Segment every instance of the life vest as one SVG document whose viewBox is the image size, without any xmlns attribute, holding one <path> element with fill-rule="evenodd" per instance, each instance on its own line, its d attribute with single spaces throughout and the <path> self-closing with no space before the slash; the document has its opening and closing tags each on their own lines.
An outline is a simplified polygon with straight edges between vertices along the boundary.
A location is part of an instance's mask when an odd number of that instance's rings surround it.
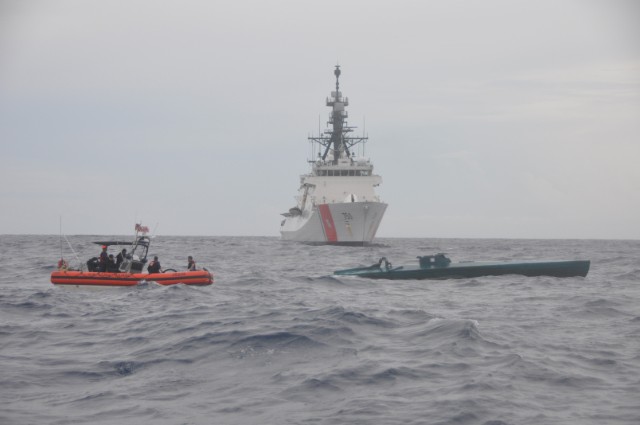
<svg viewBox="0 0 640 425">
<path fill-rule="evenodd" d="M 161 269 L 161 267 L 160 263 L 154 260 L 152 260 L 149 264 L 147 268 L 147 271 L 150 273 L 159 273 Z"/>
</svg>

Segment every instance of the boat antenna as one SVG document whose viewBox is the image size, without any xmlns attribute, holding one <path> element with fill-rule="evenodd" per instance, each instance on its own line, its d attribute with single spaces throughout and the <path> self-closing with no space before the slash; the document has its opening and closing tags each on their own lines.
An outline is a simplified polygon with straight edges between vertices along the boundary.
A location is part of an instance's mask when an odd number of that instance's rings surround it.
<svg viewBox="0 0 640 425">
<path fill-rule="evenodd" d="M 62 260 L 63 256 L 63 250 L 62 245 L 63 247 L 62 240 L 62 217 L 60 214 L 59 221 L 59 227 L 60 235 L 59 239 L 60 251 L 60 257 Z"/>
<path fill-rule="evenodd" d="M 362 157 L 364 157 L 366 156 L 365 151 L 366 142 L 365 141 L 367 136 L 366 135 L 366 116 L 363 116 L 363 140 L 364 138 L 362 145 Z"/>
<path fill-rule="evenodd" d="M 65 239 L 69 247 L 77 260 L 81 270 L 85 269 L 84 268 L 84 265 L 82 261 L 80 259 L 70 243 L 66 235 L 64 235 L 64 239 Z"/>
</svg>

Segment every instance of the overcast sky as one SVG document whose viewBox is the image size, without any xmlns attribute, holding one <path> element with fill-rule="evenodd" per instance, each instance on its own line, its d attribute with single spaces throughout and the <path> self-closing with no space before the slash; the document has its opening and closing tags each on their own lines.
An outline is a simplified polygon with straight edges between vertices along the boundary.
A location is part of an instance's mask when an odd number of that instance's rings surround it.
<svg viewBox="0 0 640 425">
<path fill-rule="evenodd" d="M 131 234 L 136 219 L 165 235 L 279 235 L 280 215 L 294 205 L 300 174 L 308 172 L 311 153 L 307 139 L 329 115 L 324 101 L 334 86 L 333 66 L 342 65 L 341 88 L 350 101 L 348 122 L 362 130 L 364 122 L 369 140 L 365 151 L 384 181 L 377 192 L 389 205 L 377 236 L 385 237 L 612 238 L 640 239 L 640 2 L 631 0 L 441 1 L 256 1 L 60 1 L 0 0 L 0 234 L 58 233 L 60 216 L 65 234 Z"/>
</svg>

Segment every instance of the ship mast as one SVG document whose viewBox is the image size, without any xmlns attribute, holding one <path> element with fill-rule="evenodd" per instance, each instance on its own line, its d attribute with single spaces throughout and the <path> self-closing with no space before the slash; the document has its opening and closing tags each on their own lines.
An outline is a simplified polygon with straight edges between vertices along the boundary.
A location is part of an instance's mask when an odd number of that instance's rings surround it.
<svg viewBox="0 0 640 425">
<path fill-rule="evenodd" d="M 334 70 L 334 74 L 336 77 L 336 89 L 332 96 L 331 100 L 327 100 L 327 106 L 333 107 L 330 121 L 333 125 L 333 130 L 331 134 L 329 146 L 333 146 L 334 152 L 334 163 L 336 163 L 340 157 L 342 152 L 346 150 L 346 154 L 350 154 L 343 143 L 343 135 L 344 119 L 348 113 L 343 108 L 348 105 L 348 100 L 344 103 L 339 88 L 339 77 L 341 73 L 339 65 L 336 65 L 336 69 Z M 323 157 L 324 160 L 328 151 L 328 147 Z"/>
<path fill-rule="evenodd" d="M 347 158 L 351 156 L 349 149 L 358 143 L 367 141 L 368 137 L 351 137 L 347 134 L 351 132 L 356 128 L 348 126 L 346 120 L 348 114 L 345 108 L 348 104 L 348 98 L 343 98 L 339 88 L 340 66 L 336 64 L 334 72 L 336 79 L 336 90 L 331 93 L 331 97 L 326 100 L 326 106 L 333 108 L 328 123 L 332 125 L 331 129 L 325 130 L 323 135 L 307 138 L 313 142 L 317 142 L 325 148 L 321 160 L 326 161 L 330 150 L 333 149 L 333 154 L 332 163 L 337 164 L 339 159 L 346 156 Z"/>
</svg>

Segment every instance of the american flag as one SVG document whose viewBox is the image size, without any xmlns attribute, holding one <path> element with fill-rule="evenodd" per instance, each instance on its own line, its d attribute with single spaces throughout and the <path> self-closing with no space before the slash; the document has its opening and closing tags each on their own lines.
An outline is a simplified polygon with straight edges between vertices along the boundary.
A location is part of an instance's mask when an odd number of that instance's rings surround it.
<svg viewBox="0 0 640 425">
<path fill-rule="evenodd" d="M 140 224 L 136 223 L 135 228 L 135 230 L 136 232 L 147 233 L 149 232 L 149 228 L 147 226 L 143 226 Z"/>
</svg>

